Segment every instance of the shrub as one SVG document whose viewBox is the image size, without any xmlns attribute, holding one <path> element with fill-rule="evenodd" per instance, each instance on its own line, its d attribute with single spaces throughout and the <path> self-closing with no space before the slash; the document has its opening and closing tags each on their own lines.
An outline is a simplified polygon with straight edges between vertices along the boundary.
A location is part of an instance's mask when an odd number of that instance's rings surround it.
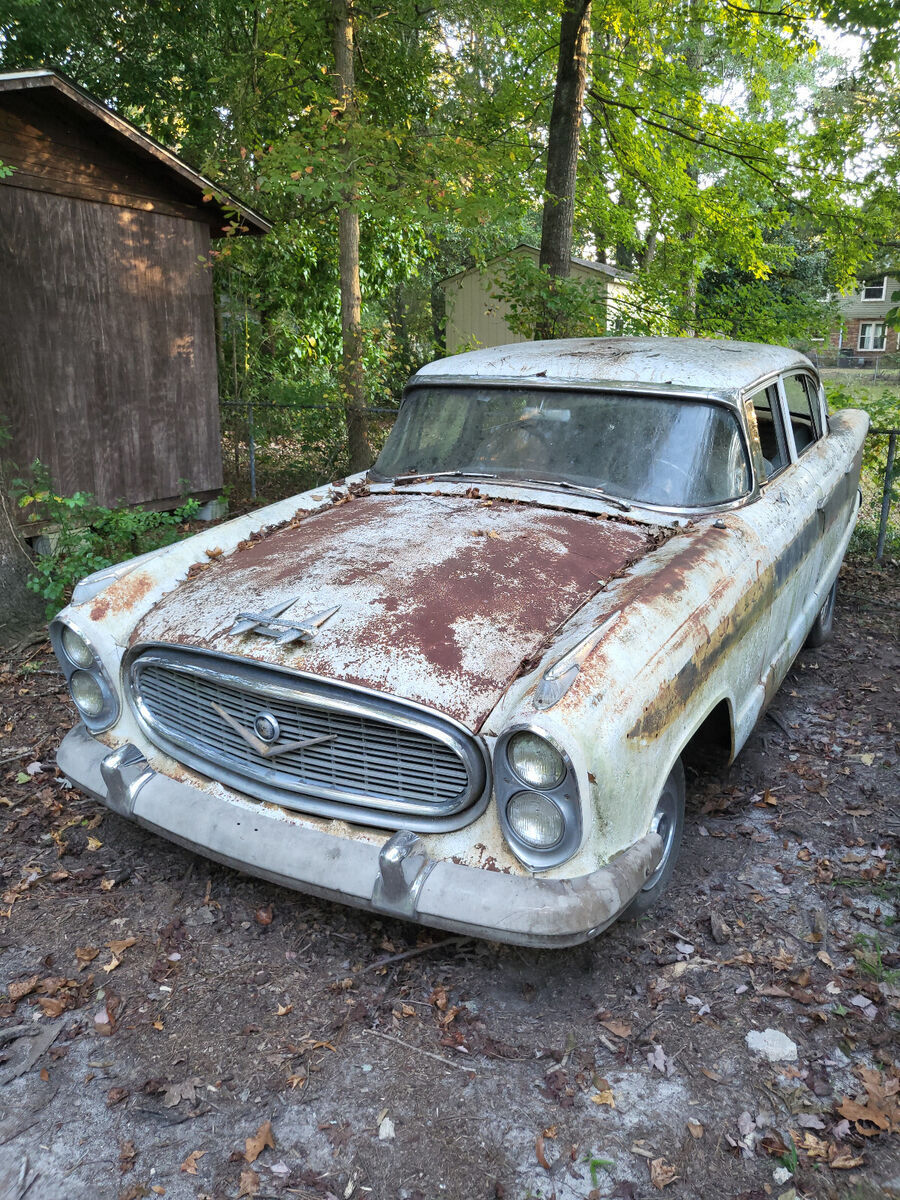
<svg viewBox="0 0 900 1200">
<path fill-rule="evenodd" d="M 161 546 L 171 544 L 190 532 L 187 524 L 199 511 L 199 501 L 187 498 L 179 508 L 169 512 L 148 511 L 138 507 L 108 508 L 97 504 L 90 493 L 79 492 L 67 497 L 56 494 L 47 470 L 38 460 L 32 464 L 30 481 L 16 480 L 13 487 L 19 507 L 28 509 L 27 520 L 30 524 L 46 523 L 51 540 L 51 553 L 36 558 L 27 585 L 45 600 L 48 617 L 52 617 L 67 601 L 76 582 L 86 575 Z"/>
</svg>

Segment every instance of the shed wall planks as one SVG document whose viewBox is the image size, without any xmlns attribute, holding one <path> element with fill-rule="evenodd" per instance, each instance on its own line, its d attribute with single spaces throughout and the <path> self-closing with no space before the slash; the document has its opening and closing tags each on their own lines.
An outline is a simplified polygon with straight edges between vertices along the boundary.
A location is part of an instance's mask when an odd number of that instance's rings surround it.
<svg viewBox="0 0 900 1200">
<path fill-rule="evenodd" d="M 59 491 L 88 490 L 105 504 L 150 502 L 222 486 L 211 276 L 198 260 L 210 250 L 207 223 L 15 187 L 0 186 L 0 413 L 10 425 L 13 441 L 6 454 L 24 468 L 35 456 L 48 466 Z"/>
</svg>

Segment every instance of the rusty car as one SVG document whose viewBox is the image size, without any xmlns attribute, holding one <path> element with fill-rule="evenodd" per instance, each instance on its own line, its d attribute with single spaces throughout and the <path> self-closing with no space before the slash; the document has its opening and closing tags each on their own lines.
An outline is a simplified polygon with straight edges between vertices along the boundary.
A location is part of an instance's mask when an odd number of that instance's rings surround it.
<svg viewBox="0 0 900 1200">
<path fill-rule="evenodd" d="M 699 751 L 730 761 L 738 754 L 801 648 L 821 644 L 832 628 L 838 572 L 856 519 L 865 413 L 829 412 L 814 365 L 797 351 L 759 344 L 689 338 L 601 338 L 526 343 L 471 351 L 423 366 L 407 385 L 394 426 L 372 470 L 276 503 L 84 579 L 51 627 L 51 638 L 81 720 L 63 740 L 57 761 L 69 780 L 122 816 L 191 850 L 289 888 L 448 930 L 529 946 L 564 946 L 591 938 L 624 913 L 642 914 L 659 898 L 675 867 L 684 822 L 686 758 Z"/>
</svg>

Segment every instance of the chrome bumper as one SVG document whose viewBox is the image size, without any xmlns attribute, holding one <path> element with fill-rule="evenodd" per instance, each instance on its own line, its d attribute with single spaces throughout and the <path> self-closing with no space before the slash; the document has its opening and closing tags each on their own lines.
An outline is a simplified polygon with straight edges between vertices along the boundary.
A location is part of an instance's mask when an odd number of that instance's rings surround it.
<svg viewBox="0 0 900 1200">
<path fill-rule="evenodd" d="M 508 943 L 540 947 L 575 945 L 601 932 L 625 909 L 658 864 L 663 844 L 657 835 L 649 833 L 598 871 L 570 880 L 511 875 L 428 859 L 421 838 L 404 829 L 377 845 L 311 829 L 296 815 L 228 793 L 217 795 L 153 770 L 137 747 L 127 743 L 111 752 L 79 724 L 62 740 L 57 759 L 60 768 L 73 783 L 123 816 L 191 850 L 254 875 L 309 894 L 441 928 Z"/>
</svg>

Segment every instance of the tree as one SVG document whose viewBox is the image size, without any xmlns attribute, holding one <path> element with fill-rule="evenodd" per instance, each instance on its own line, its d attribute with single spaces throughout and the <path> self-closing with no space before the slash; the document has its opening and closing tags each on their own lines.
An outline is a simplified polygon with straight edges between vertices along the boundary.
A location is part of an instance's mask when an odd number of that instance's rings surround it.
<svg viewBox="0 0 900 1200">
<path fill-rule="evenodd" d="M 365 396 L 361 326 L 362 300 L 360 286 L 360 232 L 350 147 L 348 143 L 344 156 L 347 164 L 347 183 L 339 206 L 339 262 L 342 350 L 341 383 L 346 409 L 350 471 L 358 471 L 369 467 L 371 456 L 366 435 Z M 352 123 L 356 113 L 354 57 L 354 25 L 352 13 L 347 0 L 333 0 L 335 62 L 338 94 L 337 98 L 345 123 Z"/>
<path fill-rule="evenodd" d="M 546 269 L 551 277 L 569 276 L 571 263 L 576 182 L 580 136 L 586 86 L 591 7 L 591 0 L 568 0 L 560 18 L 560 37 L 555 86 L 548 132 L 546 181 L 541 233 L 540 266 Z M 535 337 L 549 336 L 550 319 L 546 317 L 538 322 Z"/>
</svg>

